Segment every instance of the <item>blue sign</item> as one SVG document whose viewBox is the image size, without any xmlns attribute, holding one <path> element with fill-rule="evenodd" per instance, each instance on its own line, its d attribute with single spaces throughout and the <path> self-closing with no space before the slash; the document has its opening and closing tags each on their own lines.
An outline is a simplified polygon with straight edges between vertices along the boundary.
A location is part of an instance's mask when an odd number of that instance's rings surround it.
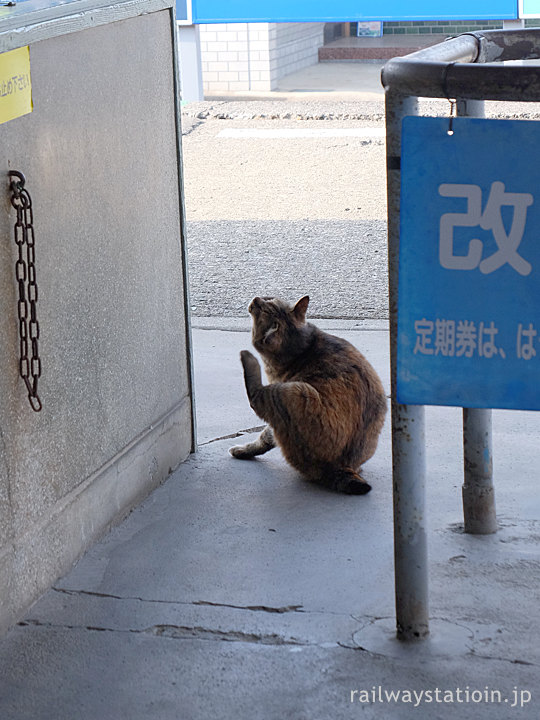
<svg viewBox="0 0 540 720">
<path fill-rule="evenodd" d="M 448 118 L 407 117 L 403 119 L 402 136 L 397 382 L 397 400 L 404 404 L 429 404 L 492 408 L 514 408 L 540 410 L 540 157 L 540 122 L 456 118 L 450 135 Z"/>
<path fill-rule="evenodd" d="M 519 0 L 519 6 L 518 13 L 520 18 L 536 18 L 540 17 L 540 0 Z"/>
<path fill-rule="evenodd" d="M 473 2 L 469 0 L 410 0 L 405 3 L 401 0 L 388 0 L 366 3 L 355 0 L 276 0 L 208 0 L 192 0 L 193 23 L 270 22 L 306 22 L 377 21 L 469 20 L 492 19 L 515 19 L 517 15 L 517 0 L 496 0 Z"/>
<path fill-rule="evenodd" d="M 188 0 L 176 0 L 176 18 L 178 22 L 186 23 L 189 20 L 191 20 L 190 13 L 191 8 Z"/>
</svg>

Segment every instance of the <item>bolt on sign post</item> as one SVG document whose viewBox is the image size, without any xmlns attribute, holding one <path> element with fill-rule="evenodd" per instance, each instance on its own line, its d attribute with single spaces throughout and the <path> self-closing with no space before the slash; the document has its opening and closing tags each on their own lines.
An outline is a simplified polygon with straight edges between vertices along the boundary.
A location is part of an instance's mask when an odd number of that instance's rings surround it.
<svg viewBox="0 0 540 720">
<path fill-rule="evenodd" d="M 491 452 L 491 408 L 540 409 L 540 201 L 540 162 L 534 157 L 540 144 L 540 123 L 527 121 L 484 120 L 483 100 L 540 101 L 540 64 L 508 64 L 504 61 L 540 58 L 540 29 L 467 33 L 430 48 L 388 62 L 381 73 L 386 96 L 389 277 L 391 350 L 395 576 L 397 637 L 409 641 L 429 634 L 425 497 L 424 404 L 454 405 L 464 407 L 464 525 L 467 532 L 487 533 L 496 531 Z M 456 103 L 458 118 L 417 117 L 417 97 L 445 98 Z"/>
</svg>

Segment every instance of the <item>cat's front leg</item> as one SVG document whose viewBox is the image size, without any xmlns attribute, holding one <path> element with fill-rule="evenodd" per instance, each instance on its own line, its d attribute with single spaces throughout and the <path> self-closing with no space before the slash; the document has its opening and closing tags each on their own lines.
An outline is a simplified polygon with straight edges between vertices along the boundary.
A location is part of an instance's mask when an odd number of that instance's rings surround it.
<svg viewBox="0 0 540 720">
<path fill-rule="evenodd" d="M 244 350 L 240 354 L 244 372 L 244 378 L 246 391 L 251 405 L 254 396 L 262 387 L 262 381 L 260 364 L 251 352 Z"/>
<path fill-rule="evenodd" d="M 260 365 L 257 359 L 248 351 L 241 351 L 240 356 L 244 371 L 244 377 L 247 395 L 252 407 L 255 395 L 263 388 Z M 263 454 L 275 447 L 274 435 L 271 427 L 267 426 L 263 431 L 256 441 L 242 446 L 233 446 L 229 451 L 233 457 L 240 459 L 248 459 Z"/>
</svg>

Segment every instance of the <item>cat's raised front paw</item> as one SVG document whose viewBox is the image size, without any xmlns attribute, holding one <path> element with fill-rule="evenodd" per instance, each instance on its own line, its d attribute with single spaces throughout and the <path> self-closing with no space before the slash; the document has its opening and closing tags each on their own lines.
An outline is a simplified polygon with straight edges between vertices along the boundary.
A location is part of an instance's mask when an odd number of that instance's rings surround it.
<svg viewBox="0 0 540 720">
<path fill-rule="evenodd" d="M 244 377 L 246 389 L 250 403 L 255 393 L 261 388 L 262 382 L 260 365 L 258 361 L 252 353 L 244 349 L 240 354 L 244 372 Z"/>
<path fill-rule="evenodd" d="M 251 352 L 247 350 L 240 351 L 240 356 L 243 367 L 245 372 L 254 373 L 260 371 L 260 367 L 259 363 L 257 359 Z"/>
</svg>

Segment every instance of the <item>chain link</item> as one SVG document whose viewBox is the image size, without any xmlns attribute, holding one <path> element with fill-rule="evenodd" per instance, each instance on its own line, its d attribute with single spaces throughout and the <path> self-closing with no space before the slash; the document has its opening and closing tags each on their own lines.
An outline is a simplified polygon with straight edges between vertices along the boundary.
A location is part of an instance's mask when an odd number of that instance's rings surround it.
<svg viewBox="0 0 540 720">
<path fill-rule="evenodd" d="M 18 250 L 18 256 L 15 266 L 15 275 L 18 286 L 18 298 L 17 309 L 19 325 L 19 348 L 20 352 L 19 371 L 28 391 L 28 397 L 33 411 L 38 412 L 43 408 L 38 393 L 38 380 L 41 375 L 41 362 L 38 345 L 40 330 L 36 310 L 38 298 L 38 288 L 36 280 L 35 257 L 35 237 L 33 223 L 33 213 L 31 197 L 25 187 L 25 179 L 22 173 L 15 171 L 10 171 L 11 182 L 11 203 L 18 215 L 14 227 L 14 237 Z"/>
</svg>

